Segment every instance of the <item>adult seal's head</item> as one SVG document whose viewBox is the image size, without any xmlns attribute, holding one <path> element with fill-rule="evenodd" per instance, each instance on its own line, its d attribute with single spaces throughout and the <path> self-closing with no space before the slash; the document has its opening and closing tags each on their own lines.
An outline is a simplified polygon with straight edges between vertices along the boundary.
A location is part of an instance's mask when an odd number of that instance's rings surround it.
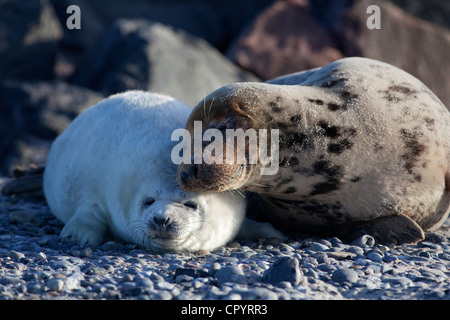
<svg viewBox="0 0 450 320">
<path fill-rule="evenodd" d="M 261 202 L 258 212 L 278 227 L 298 231 L 323 231 L 348 238 L 367 233 L 384 243 L 416 242 L 424 238 L 424 231 L 438 228 L 447 217 L 450 209 L 450 113 L 438 98 L 420 81 L 404 71 L 385 63 L 366 58 L 345 58 L 320 68 L 282 77 L 263 83 L 238 83 L 226 86 L 211 94 L 198 104 L 185 125 L 192 139 L 192 158 L 179 165 L 176 180 L 185 191 L 220 191 L 236 189 L 258 193 Z M 209 151 L 219 149 L 215 139 L 204 137 L 209 128 L 214 128 L 226 135 L 228 129 L 248 131 L 252 129 L 273 138 L 268 131 L 279 130 L 279 149 L 267 148 L 267 152 L 274 151 L 279 158 L 279 167 L 273 175 L 260 174 L 271 164 L 250 162 L 251 147 L 256 147 L 248 142 L 230 151 L 244 150 L 246 162 L 229 163 L 207 162 Z M 194 131 L 202 131 L 203 162 L 195 152 L 199 135 Z M 258 155 L 264 154 L 258 140 Z M 220 151 L 217 158 L 225 157 Z"/>
<path fill-rule="evenodd" d="M 183 189 L 193 191 L 199 190 L 222 191 L 242 188 L 247 189 L 253 182 L 259 180 L 264 169 L 270 173 L 269 169 L 274 168 L 272 175 L 276 173 L 278 166 L 278 131 L 273 134 L 272 129 L 279 129 L 274 125 L 278 104 L 288 93 L 283 86 L 274 86 L 262 83 L 238 83 L 228 85 L 212 93 L 194 108 L 187 121 L 186 126 L 191 142 L 192 151 L 188 160 L 183 162 L 178 166 L 177 181 Z M 221 144 L 216 140 L 220 138 Z"/>
<path fill-rule="evenodd" d="M 188 106 L 172 98 L 156 94 L 134 91 L 112 96 L 87 110 L 74 120 L 52 145 L 44 175 L 44 192 L 51 210 L 65 225 L 61 234 L 80 244 L 99 245 L 107 232 L 124 241 L 135 243 L 156 251 L 186 251 L 211 250 L 226 243 L 236 235 L 245 216 L 245 203 L 241 195 L 233 192 L 222 193 L 190 192 L 183 191 L 176 183 L 176 167 L 170 157 L 172 147 L 171 134 L 176 128 L 182 128 L 191 110 Z"/>
</svg>

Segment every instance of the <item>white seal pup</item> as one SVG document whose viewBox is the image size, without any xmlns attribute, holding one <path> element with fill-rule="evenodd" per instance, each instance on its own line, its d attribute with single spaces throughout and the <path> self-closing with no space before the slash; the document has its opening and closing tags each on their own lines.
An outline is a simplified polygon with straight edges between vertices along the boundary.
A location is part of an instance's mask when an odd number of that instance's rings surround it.
<svg viewBox="0 0 450 320">
<path fill-rule="evenodd" d="M 44 192 L 51 210 L 65 225 L 60 235 L 80 244 L 99 245 L 107 232 L 124 241 L 138 244 L 157 252 L 209 251 L 228 242 L 237 234 L 245 215 L 245 199 L 236 192 L 216 193 L 182 191 L 176 183 L 176 166 L 170 159 L 172 146 L 171 135 L 175 129 L 183 127 L 192 108 L 168 96 L 138 91 L 131 91 L 109 97 L 79 115 L 54 142 L 49 153 L 44 175 Z M 271 226 L 259 224 L 254 236 L 275 236 L 279 234 Z"/>
<path fill-rule="evenodd" d="M 220 191 L 238 189 L 257 193 L 262 201 L 259 213 L 276 227 L 299 231 L 316 231 L 335 234 L 350 240 L 363 234 L 370 234 L 380 243 L 396 244 L 421 241 L 425 231 L 438 228 L 448 216 L 450 209 L 450 113 L 434 94 L 421 82 L 409 74 L 389 64 L 366 58 L 345 58 L 320 68 L 282 77 L 263 83 L 238 83 L 225 86 L 212 93 L 195 107 L 186 123 L 186 129 L 195 136 L 195 123 L 202 123 L 202 130 L 216 129 L 222 132 L 241 130 L 279 130 L 279 169 L 276 175 L 261 175 L 263 164 L 250 162 L 229 164 L 224 163 L 181 163 L 178 168 L 177 180 L 183 189 L 189 191 Z M 251 148 L 247 145 L 245 154 L 248 160 Z"/>
</svg>

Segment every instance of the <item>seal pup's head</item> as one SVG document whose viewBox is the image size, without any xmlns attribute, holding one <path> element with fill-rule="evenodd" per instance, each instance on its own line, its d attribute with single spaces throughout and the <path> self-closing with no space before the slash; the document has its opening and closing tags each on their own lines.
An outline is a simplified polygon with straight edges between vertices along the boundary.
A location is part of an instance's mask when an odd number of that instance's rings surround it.
<svg viewBox="0 0 450 320">
<path fill-rule="evenodd" d="M 221 88 L 210 94 L 193 109 L 187 121 L 185 129 L 189 132 L 191 140 L 191 163 L 184 162 L 178 165 L 177 181 L 181 188 L 188 191 L 221 191 L 237 189 L 245 190 L 245 186 L 257 180 L 261 173 L 261 169 L 267 167 L 269 163 L 262 164 L 260 160 L 260 143 L 262 138 L 268 138 L 264 141 L 270 150 L 271 143 L 271 135 L 266 133 L 271 130 L 266 119 L 265 108 L 261 108 L 261 104 L 271 104 L 270 99 L 274 94 L 268 94 L 268 85 L 259 83 L 235 83 Z M 261 129 L 265 129 L 266 137 L 261 137 Z M 201 151 L 197 150 L 200 145 Z M 200 144 L 197 139 L 201 139 Z"/>
<path fill-rule="evenodd" d="M 140 244 L 154 252 L 181 252 L 210 251 L 231 240 L 237 233 L 245 215 L 245 199 L 236 192 L 216 193 L 194 193 L 182 191 L 177 185 L 172 190 L 162 189 L 149 192 L 141 196 L 139 201 L 135 205 L 137 214 L 132 217 L 129 225 L 132 235 L 133 242 Z"/>
</svg>

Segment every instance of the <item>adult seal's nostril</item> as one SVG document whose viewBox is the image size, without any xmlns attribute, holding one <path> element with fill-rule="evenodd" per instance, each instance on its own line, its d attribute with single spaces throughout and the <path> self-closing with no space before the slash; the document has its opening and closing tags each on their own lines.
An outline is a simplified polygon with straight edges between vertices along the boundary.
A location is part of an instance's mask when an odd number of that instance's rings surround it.
<svg viewBox="0 0 450 320">
<path fill-rule="evenodd" d="M 181 183 L 184 185 L 188 184 L 188 183 L 190 179 L 191 178 L 189 174 L 185 172 L 181 172 L 179 176 L 180 176 Z"/>
<path fill-rule="evenodd" d="M 198 170 L 199 172 L 198 168 L 196 164 L 192 164 L 189 168 L 189 176 L 192 178 L 197 179 L 198 177 Z"/>
</svg>

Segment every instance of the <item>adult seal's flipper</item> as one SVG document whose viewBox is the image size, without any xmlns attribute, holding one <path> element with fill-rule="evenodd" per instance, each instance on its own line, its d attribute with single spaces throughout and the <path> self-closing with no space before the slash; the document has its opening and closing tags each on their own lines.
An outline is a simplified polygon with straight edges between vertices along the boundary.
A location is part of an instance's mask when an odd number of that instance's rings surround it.
<svg viewBox="0 0 450 320">
<path fill-rule="evenodd" d="M 366 234 L 371 235 L 378 243 L 388 245 L 399 245 L 405 243 L 416 243 L 425 239 L 425 234 L 421 227 L 414 221 L 403 214 L 382 217 L 369 221 L 361 222 L 352 224 L 349 228 L 345 228 L 342 236 L 346 238 L 350 241 Z"/>
</svg>

